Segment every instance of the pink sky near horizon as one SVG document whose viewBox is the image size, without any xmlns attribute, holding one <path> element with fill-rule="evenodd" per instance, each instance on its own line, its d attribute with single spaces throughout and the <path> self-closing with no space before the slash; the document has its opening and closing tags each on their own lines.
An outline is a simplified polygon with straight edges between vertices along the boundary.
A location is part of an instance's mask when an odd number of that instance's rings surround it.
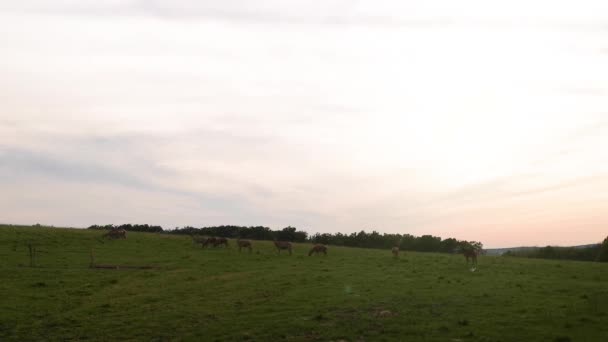
<svg viewBox="0 0 608 342">
<path fill-rule="evenodd" d="M 164 226 L 263 225 L 276 229 L 291 225 L 310 232 L 352 232 L 361 230 L 479 240 L 487 247 L 538 245 L 575 245 L 599 242 L 608 236 L 608 2 L 596 0 L 571 1 L 519 0 L 498 4 L 480 0 L 382 1 L 266 1 L 260 2 L 171 0 L 58 1 L 26 0 L 0 3 L 0 186 L 0 222 L 82 227 L 93 224 L 150 223 Z"/>
</svg>

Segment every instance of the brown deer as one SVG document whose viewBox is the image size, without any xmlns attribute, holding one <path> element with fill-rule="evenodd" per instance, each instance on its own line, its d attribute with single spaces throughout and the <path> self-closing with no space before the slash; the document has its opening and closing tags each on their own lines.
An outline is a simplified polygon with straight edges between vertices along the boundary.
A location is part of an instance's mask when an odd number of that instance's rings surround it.
<svg viewBox="0 0 608 342">
<path fill-rule="evenodd" d="M 101 237 L 106 237 L 112 239 L 117 239 L 119 238 L 126 239 L 126 230 L 113 228 Z"/>
<path fill-rule="evenodd" d="M 222 237 L 218 237 L 220 238 L 215 238 L 215 241 L 213 243 L 213 247 L 217 247 L 219 245 L 224 245 L 226 248 L 229 247 L 229 244 L 227 239 Z"/>
<path fill-rule="evenodd" d="M 469 260 L 471 260 L 471 264 L 474 266 L 478 265 L 477 264 L 477 260 L 478 250 L 474 249 L 463 249 L 462 252 L 464 257 L 465 257 L 467 265 L 469 264 Z"/>
<path fill-rule="evenodd" d="M 323 253 L 325 255 L 327 255 L 327 247 L 321 244 L 317 244 L 313 246 L 308 255 L 311 256 L 314 252 L 317 256 L 319 253 Z"/>
<path fill-rule="evenodd" d="M 394 257 L 394 258 L 398 258 L 400 249 L 398 248 L 400 247 L 396 246 L 394 247 L 393 247 L 391 251 Z"/>
<path fill-rule="evenodd" d="M 470 261 L 472 266 L 477 266 L 477 256 L 483 251 L 481 243 L 472 241 L 471 242 L 463 241 L 459 247 L 460 254 L 462 253 L 466 260 L 467 266 Z"/>
<path fill-rule="evenodd" d="M 280 255 L 281 250 L 288 250 L 290 256 L 291 254 L 292 256 L 292 245 L 290 242 L 282 241 L 274 241 L 274 244 L 277 249 L 277 250 Z"/>
<path fill-rule="evenodd" d="M 236 241 L 239 248 L 239 253 L 241 252 L 242 248 L 248 248 L 250 254 L 252 251 L 252 245 L 250 241 L 249 240 L 245 240 L 237 239 Z"/>
</svg>

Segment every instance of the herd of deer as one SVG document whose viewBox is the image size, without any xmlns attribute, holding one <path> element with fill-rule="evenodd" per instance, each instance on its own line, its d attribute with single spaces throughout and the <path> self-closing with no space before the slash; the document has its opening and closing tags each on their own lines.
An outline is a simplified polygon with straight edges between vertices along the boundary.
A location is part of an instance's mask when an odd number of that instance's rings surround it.
<svg viewBox="0 0 608 342">
<path fill-rule="evenodd" d="M 192 235 L 193 242 L 200 244 L 202 248 L 210 245 L 214 247 L 222 245 L 228 248 L 228 241 L 226 238 L 206 237 Z M 461 252 L 464 256 L 468 265 L 470 261 L 473 265 L 477 265 L 477 256 L 479 251 L 474 249 L 462 249 Z M 283 250 L 287 250 L 290 256 L 292 253 L 292 246 L 291 242 L 283 241 L 276 241 L 275 239 L 274 244 L 279 254 Z M 310 256 L 321 253 L 327 256 L 327 246 L 320 244 L 315 244 L 311 249 L 308 254 Z M 237 239 L 236 242 L 240 253 L 243 248 L 247 248 L 251 254 L 252 250 L 252 243 L 248 240 Z M 394 258 L 399 258 L 400 249 L 397 245 L 391 249 Z"/>
<path fill-rule="evenodd" d="M 126 239 L 126 230 L 122 229 L 115 228 L 110 230 L 102 236 L 103 238 L 116 239 L 120 238 L 122 239 Z"/>
<path fill-rule="evenodd" d="M 193 242 L 201 245 L 201 249 L 210 246 L 214 247 L 221 246 L 228 247 L 229 245 L 228 239 L 221 237 L 207 237 L 191 235 Z M 464 256 L 468 265 L 470 261 L 473 265 L 477 265 L 477 256 L 479 251 L 473 248 L 463 248 L 460 252 L 464 255 Z M 126 231 L 123 229 L 112 229 L 102 236 L 111 239 L 117 239 L 119 238 L 126 239 Z M 292 243 L 285 241 L 273 241 L 279 255 L 282 250 L 287 250 L 290 256 L 292 253 Z M 315 244 L 309 252 L 308 255 L 310 256 L 321 253 L 327 256 L 327 246 L 320 244 Z M 248 240 L 237 239 L 236 242 L 240 253 L 243 248 L 248 249 L 250 254 L 252 251 L 252 242 Z M 400 251 L 399 247 L 395 246 L 391 250 L 394 258 L 398 258 Z"/>
<path fill-rule="evenodd" d="M 221 237 L 217 238 L 215 237 L 206 237 L 191 235 L 194 244 L 195 243 L 200 244 L 202 249 L 208 246 L 216 247 L 219 246 L 229 247 L 228 239 Z M 280 254 L 282 250 L 286 250 L 291 256 L 293 247 L 291 242 L 283 241 L 274 241 L 274 245 L 276 248 L 278 253 Z M 241 252 L 243 248 L 248 249 L 249 253 L 253 252 L 252 251 L 252 242 L 249 240 L 236 239 L 236 243 L 239 249 L 239 252 Z M 323 253 L 325 255 L 327 255 L 327 247 L 320 244 L 316 244 L 310 251 L 308 255 Z"/>
</svg>

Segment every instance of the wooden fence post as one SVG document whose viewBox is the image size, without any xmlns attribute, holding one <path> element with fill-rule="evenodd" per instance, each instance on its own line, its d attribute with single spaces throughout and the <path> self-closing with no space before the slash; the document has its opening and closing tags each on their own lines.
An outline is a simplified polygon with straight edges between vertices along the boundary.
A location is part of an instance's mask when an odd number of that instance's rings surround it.
<svg viewBox="0 0 608 342">
<path fill-rule="evenodd" d="M 30 267 L 35 267 L 35 247 L 30 243 L 28 243 L 29 254 L 30 262 Z"/>
</svg>

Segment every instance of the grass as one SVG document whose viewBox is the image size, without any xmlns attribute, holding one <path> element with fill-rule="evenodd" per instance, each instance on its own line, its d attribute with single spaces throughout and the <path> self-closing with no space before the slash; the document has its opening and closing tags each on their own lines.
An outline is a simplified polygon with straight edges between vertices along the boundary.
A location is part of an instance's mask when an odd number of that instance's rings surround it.
<svg viewBox="0 0 608 342">
<path fill-rule="evenodd" d="M 461 256 L 407 252 L 398 259 L 392 258 L 390 251 L 336 247 L 330 246 L 328 256 L 307 256 L 310 245 L 295 245 L 294 255 L 277 255 L 270 242 L 254 242 L 254 254 L 238 253 L 233 240 L 230 249 L 203 249 L 193 245 L 189 237 L 128 232 L 127 240 L 102 241 L 98 238 L 103 232 L 71 229 L 0 226 L 0 341 L 78 340 L 209 341 L 516 341 L 608 341 L 608 264 L 482 256 L 476 272 L 470 272 Z M 93 247 L 97 263 L 158 267 L 145 270 L 89 269 L 90 251 Z M 38 256 L 35 267 L 30 267 L 27 243 L 36 246 Z"/>
</svg>

